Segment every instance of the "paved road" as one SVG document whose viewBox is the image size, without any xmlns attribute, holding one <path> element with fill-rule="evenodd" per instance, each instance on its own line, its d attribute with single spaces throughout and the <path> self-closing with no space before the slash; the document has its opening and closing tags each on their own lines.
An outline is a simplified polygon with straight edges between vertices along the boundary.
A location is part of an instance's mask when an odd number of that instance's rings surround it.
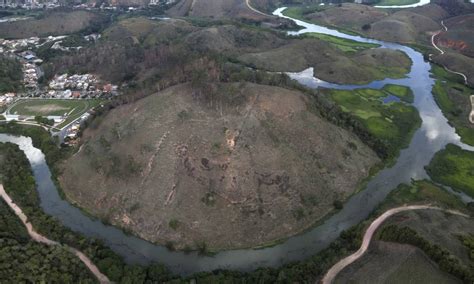
<svg viewBox="0 0 474 284">
<path fill-rule="evenodd" d="M 23 212 L 19 206 L 17 206 L 6 192 L 0 183 L 0 195 L 3 199 L 20 219 L 27 229 L 28 233 L 33 240 L 37 242 L 52 246 L 54 245 L 61 246 L 60 243 L 49 239 L 41 235 L 35 231 L 32 225 L 28 220 L 26 215 Z M 78 250 L 74 248 L 67 246 L 63 246 L 68 250 L 77 256 L 87 267 L 96 277 L 101 283 L 111 283 L 107 276 L 101 273 L 97 267 L 93 263 L 85 254 Z"/>
<path fill-rule="evenodd" d="M 434 207 L 429 205 L 413 205 L 409 206 L 404 206 L 391 209 L 387 211 L 373 221 L 365 233 L 363 239 L 362 244 L 358 251 L 351 255 L 341 260 L 328 270 L 322 281 L 323 284 L 328 284 L 332 283 L 335 278 L 340 271 L 360 258 L 367 250 L 375 232 L 382 223 L 387 219 L 392 216 L 396 214 L 404 211 L 419 210 L 427 209 L 440 210 L 453 214 L 460 215 L 469 218 L 469 216 L 459 212 L 452 210 L 446 210 L 438 207 Z"/>
</svg>

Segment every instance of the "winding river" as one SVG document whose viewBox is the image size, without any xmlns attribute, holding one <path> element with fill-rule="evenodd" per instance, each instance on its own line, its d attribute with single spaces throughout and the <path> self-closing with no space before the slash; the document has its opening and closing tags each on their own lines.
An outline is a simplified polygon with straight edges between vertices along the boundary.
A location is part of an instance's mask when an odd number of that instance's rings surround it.
<svg viewBox="0 0 474 284">
<path fill-rule="evenodd" d="M 403 150 L 394 166 L 380 171 L 368 184 L 366 189 L 352 196 L 346 203 L 341 211 L 329 218 L 321 225 L 304 234 L 293 237 L 282 243 L 273 247 L 262 249 L 245 249 L 220 252 L 212 257 L 200 256 L 196 253 L 187 254 L 169 251 L 163 246 L 155 245 L 132 236 L 125 235 L 121 230 L 92 219 L 60 197 L 54 184 L 43 154 L 40 150 L 33 147 L 31 139 L 26 137 L 16 137 L 0 133 L 0 142 L 9 142 L 17 144 L 26 154 L 31 164 L 37 184 L 42 208 L 48 214 L 57 218 L 66 226 L 89 237 L 101 239 L 128 262 L 143 264 L 154 261 L 166 264 L 175 273 L 186 275 L 196 272 L 218 269 L 227 269 L 248 271 L 261 267 L 276 267 L 289 262 L 304 259 L 326 247 L 339 236 L 341 232 L 365 219 L 386 196 L 393 189 L 399 184 L 414 179 L 423 179 L 428 177 L 424 169 L 435 153 L 445 147 L 446 143 L 452 143 L 474 152 L 474 147 L 463 144 L 454 129 L 450 126 L 433 99 L 431 92 L 434 82 L 430 75 L 430 64 L 424 61 L 422 54 L 406 46 L 349 35 L 333 30 L 300 21 L 293 20 L 304 29 L 290 33 L 296 35 L 311 32 L 317 32 L 357 41 L 378 44 L 385 48 L 402 51 L 410 57 L 413 63 L 412 69 L 407 78 L 396 80 L 389 79 L 375 82 L 364 86 L 336 85 L 313 78 L 313 72 L 291 73 L 291 77 L 310 87 L 326 87 L 342 89 L 352 89 L 365 87 L 380 88 L 387 82 L 411 87 L 415 95 L 414 105 L 418 110 L 423 121 L 422 126 L 416 132 L 408 148 Z M 276 10 L 274 14 L 283 17 L 281 9 Z M 464 201 L 472 201 L 469 197 L 462 195 Z"/>
</svg>

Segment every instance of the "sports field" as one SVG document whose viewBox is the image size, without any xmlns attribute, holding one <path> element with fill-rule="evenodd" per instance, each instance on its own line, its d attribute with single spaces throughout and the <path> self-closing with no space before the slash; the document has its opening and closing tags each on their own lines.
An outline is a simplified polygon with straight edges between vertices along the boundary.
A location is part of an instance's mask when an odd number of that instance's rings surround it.
<svg viewBox="0 0 474 284">
<path fill-rule="evenodd" d="M 66 116 L 73 113 L 83 112 L 87 111 L 90 107 L 90 101 L 86 100 L 67 100 L 45 99 L 26 99 L 19 101 L 13 105 L 8 109 L 8 113 L 12 114 L 28 116 Z"/>
<path fill-rule="evenodd" d="M 83 99 L 79 100 L 65 99 L 23 99 L 15 103 L 7 110 L 7 114 L 27 116 L 45 116 L 43 117 L 52 116 L 63 116 L 66 120 L 56 127 L 61 128 L 78 118 L 91 109 L 100 104 L 102 100 L 92 99 L 94 100 L 87 100 Z"/>
</svg>

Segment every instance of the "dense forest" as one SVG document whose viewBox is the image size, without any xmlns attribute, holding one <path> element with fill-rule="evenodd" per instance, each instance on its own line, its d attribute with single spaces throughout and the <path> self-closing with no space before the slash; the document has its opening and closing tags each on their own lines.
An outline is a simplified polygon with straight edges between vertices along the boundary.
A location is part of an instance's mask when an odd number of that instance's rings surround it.
<svg viewBox="0 0 474 284">
<path fill-rule="evenodd" d="M 95 282 L 94 278 L 80 260 L 71 253 L 60 247 L 52 247 L 37 243 L 30 239 L 25 228 L 18 217 L 12 212 L 6 203 L 2 200 L 0 204 L 0 280 L 17 283 L 22 282 L 45 282 L 68 283 L 77 282 L 88 283 Z M 2 183 L 17 195 L 27 195 L 32 192 L 35 192 L 35 182 L 31 174 L 28 161 L 21 150 L 20 151 L 16 145 L 0 143 L 0 183 Z"/>
<path fill-rule="evenodd" d="M 0 56 L 0 93 L 5 92 L 16 92 L 20 90 L 22 86 L 22 81 L 23 77 L 20 63 L 16 60 L 8 57 Z"/>
</svg>

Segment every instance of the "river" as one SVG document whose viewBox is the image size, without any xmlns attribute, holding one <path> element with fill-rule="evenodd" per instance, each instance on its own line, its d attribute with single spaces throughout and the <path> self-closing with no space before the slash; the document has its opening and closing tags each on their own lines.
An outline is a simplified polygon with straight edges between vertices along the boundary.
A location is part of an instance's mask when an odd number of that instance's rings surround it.
<svg viewBox="0 0 474 284">
<path fill-rule="evenodd" d="M 428 177 L 424 169 L 435 153 L 445 147 L 446 143 L 452 143 L 474 152 L 474 147 L 461 143 L 460 138 L 449 124 L 434 101 L 431 91 L 435 81 L 430 76 L 430 64 L 424 61 L 422 54 L 407 46 L 349 35 L 319 26 L 295 20 L 296 23 L 304 28 L 297 32 L 290 32 L 295 35 L 310 32 L 318 32 L 358 41 L 379 44 L 383 47 L 401 51 L 407 54 L 414 64 L 407 78 L 396 80 L 390 79 L 374 82 L 365 86 L 336 85 L 313 78 L 312 74 L 289 74 L 295 79 L 306 85 L 313 87 L 323 86 L 336 88 L 351 89 L 365 87 L 380 88 L 386 83 L 393 83 L 408 86 L 412 89 L 415 95 L 414 105 L 418 110 L 423 121 L 422 125 L 416 132 L 408 148 L 403 150 L 394 166 L 380 171 L 368 184 L 366 189 L 352 196 L 345 204 L 343 209 L 325 220 L 323 224 L 303 234 L 289 238 L 287 241 L 273 247 L 255 250 L 247 249 L 224 251 L 212 256 L 201 256 L 196 253 L 171 252 L 162 246 L 152 244 L 132 236 L 125 235 L 121 230 L 92 219 L 60 197 L 54 184 L 43 154 L 40 150 L 33 147 L 30 138 L 0 134 L 0 142 L 11 142 L 19 145 L 30 161 L 37 184 L 42 208 L 48 214 L 57 218 L 66 226 L 89 237 L 101 239 L 129 263 L 145 264 L 154 261 L 166 264 L 172 272 L 187 275 L 197 272 L 219 269 L 229 269 L 243 271 L 248 271 L 261 267 L 276 267 L 289 262 L 308 258 L 327 246 L 339 236 L 342 231 L 364 220 L 392 189 L 402 182 L 408 183 L 412 179 L 423 179 Z M 276 15 L 283 17 L 282 8 L 275 11 Z M 462 195 L 464 201 L 473 201 L 469 197 Z"/>
</svg>

